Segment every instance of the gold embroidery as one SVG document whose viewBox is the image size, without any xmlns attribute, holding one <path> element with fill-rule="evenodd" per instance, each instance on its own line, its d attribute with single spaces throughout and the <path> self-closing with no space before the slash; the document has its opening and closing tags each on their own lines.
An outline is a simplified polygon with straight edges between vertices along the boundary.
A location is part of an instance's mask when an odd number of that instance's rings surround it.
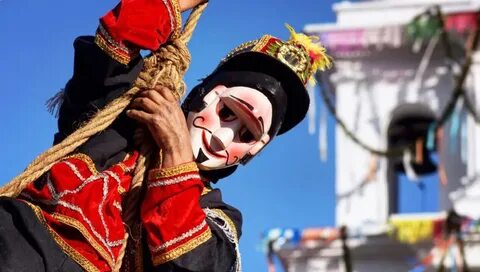
<svg viewBox="0 0 480 272">
<path fill-rule="evenodd" d="M 120 63 L 125 65 L 129 63 L 131 59 L 127 54 L 119 52 L 118 48 L 117 50 L 116 50 L 110 46 L 106 40 L 100 35 L 97 34 L 95 37 L 95 44 L 98 46 L 106 53 L 112 58 Z"/>
<path fill-rule="evenodd" d="M 239 52 L 244 50 L 250 47 L 251 47 L 259 41 L 260 40 L 253 40 L 241 44 L 235 48 L 223 59 L 222 59 L 221 63 L 225 62 L 229 59 L 235 55 Z"/>
<path fill-rule="evenodd" d="M 65 224 L 79 231 L 91 246 L 101 255 L 111 268 L 115 267 L 114 266 L 114 263 L 111 257 L 103 248 L 90 234 L 86 228 L 77 220 L 70 217 L 55 213 L 51 215 L 53 217 L 60 222 Z"/>
<path fill-rule="evenodd" d="M 159 265 L 175 259 L 191 251 L 199 246 L 209 240 L 212 236 L 211 230 L 209 228 L 200 235 L 184 244 L 172 250 L 152 257 L 153 265 Z"/>
<path fill-rule="evenodd" d="M 65 159 L 62 160 L 66 160 L 72 158 L 80 160 L 85 163 L 93 175 L 97 175 L 98 173 L 98 172 L 93 161 L 92 160 L 88 155 L 81 153 L 77 153 L 75 154 L 67 156 Z"/>
<path fill-rule="evenodd" d="M 135 161 L 132 165 L 128 166 L 125 163 L 126 161 L 130 159 L 131 155 L 130 153 L 127 153 L 122 161 L 114 165 L 120 167 L 123 173 L 126 174 L 130 173 L 135 169 L 136 165 L 136 159 Z"/>
<path fill-rule="evenodd" d="M 189 172 L 198 171 L 198 168 L 195 162 L 191 162 L 183 164 L 182 164 L 178 166 L 171 167 L 163 169 L 155 169 L 150 171 L 148 177 L 149 181 L 157 180 L 157 179 L 170 177 Z"/>
<path fill-rule="evenodd" d="M 126 191 L 123 187 L 119 185 L 117 189 L 118 193 L 121 195 L 125 193 L 126 193 Z"/>
<path fill-rule="evenodd" d="M 122 162 L 118 163 L 117 166 L 121 168 L 123 173 L 128 173 L 128 169 L 124 163 Z"/>
<path fill-rule="evenodd" d="M 173 7 L 173 11 L 175 19 L 175 24 L 172 35 L 171 34 L 171 39 L 177 39 L 180 35 L 180 33 L 182 25 L 182 20 L 180 8 L 178 1 L 179 0 L 172 0 L 168 2 L 170 2 L 172 7 Z"/>
<path fill-rule="evenodd" d="M 273 37 L 274 36 L 268 35 L 264 35 L 252 49 L 252 51 L 260 52 L 269 42 Z"/>
<path fill-rule="evenodd" d="M 37 206 L 30 203 L 26 201 L 23 202 L 30 206 L 41 223 L 47 230 L 52 236 L 55 241 L 62 249 L 66 254 L 76 262 L 84 269 L 89 272 L 95 272 L 100 270 L 93 265 L 90 261 L 85 258 L 78 252 L 64 241 L 47 223 L 42 213 L 41 209 Z"/>
<path fill-rule="evenodd" d="M 227 61 L 231 58 L 238 54 L 242 51 L 246 49 L 251 48 L 249 51 L 256 52 L 262 52 L 263 54 L 262 50 L 270 41 L 273 37 L 273 36 L 268 35 L 264 35 L 259 39 L 246 42 L 241 44 L 228 53 L 226 57 L 222 59 L 221 63 L 225 63 Z"/>
</svg>

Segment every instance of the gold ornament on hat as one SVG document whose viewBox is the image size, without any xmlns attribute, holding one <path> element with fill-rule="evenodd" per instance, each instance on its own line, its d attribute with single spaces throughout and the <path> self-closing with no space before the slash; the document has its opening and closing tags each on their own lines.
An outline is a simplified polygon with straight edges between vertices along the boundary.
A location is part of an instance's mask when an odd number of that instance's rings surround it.
<svg viewBox="0 0 480 272">
<path fill-rule="evenodd" d="M 298 74 L 304 72 L 310 64 L 308 57 L 305 51 L 294 44 L 290 43 L 286 43 L 281 45 L 277 52 L 276 57 L 282 62 L 291 68 L 294 72 Z"/>
<path fill-rule="evenodd" d="M 319 37 L 315 36 L 308 36 L 304 34 L 300 33 L 296 33 L 294 29 L 290 25 L 286 24 L 286 26 L 289 31 L 291 36 L 287 42 L 287 44 L 294 44 L 303 47 L 305 51 L 304 51 L 310 61 L 309 60 L 310 67 L 304 71 L 308 74 L 306 79 L 314 83 L 314 79 L 312 76 L 317 70 L 323 71 L 332 67 L 332 60 L 330 56 L 326 54 L 326 49 L 321 45 L 319 41 Z"/>
</svg>

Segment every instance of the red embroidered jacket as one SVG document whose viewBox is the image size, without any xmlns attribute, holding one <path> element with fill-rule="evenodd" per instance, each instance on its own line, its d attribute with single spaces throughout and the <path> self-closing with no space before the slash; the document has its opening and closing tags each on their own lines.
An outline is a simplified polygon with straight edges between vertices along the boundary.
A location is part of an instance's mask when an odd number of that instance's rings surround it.
<svg viewBox="0 0 480 272">
<path fill-rule="evenodd" d="M 49 231 L 52 237 L 67 255 L 87 271 L 119 271 L 120 260 L 125 249 L 127 230 L 122 220 L 122 197 L 129 189 L 137 154 L 130 145 L 135 124 L 122 115 L 110 128 L 95 136 L 79 148 L 77 153 L 57 163 L 44 175 L 25 189 L 19 197 L 31 206 L 38 218 Z M 138 256 L 141 252 L 126 252 L 122 270 L 132 271 L 144 268 L 149 271 L 240 271 L 240 261 L 238 251 L 238 241 L 241 225 L 241 214 L 235 209 L 222 202 L 220 191 L 205 188 L 195 162 L 166 169 L 154 169 L 149 172 L 146 191 L 141 208 L 144 244 L 147 249 L 143 254 L 146 259 L 145 263 L 125 261 L 130 256 Z M 177 35 L 181 21 L 176 0 L 125 0 L 102 18 L 96 37 L 80 37 L 75 42 L 75 60 L 74 75 L 66 86 L 59 117 L 59 131 L 55 136 L 55 142 L 60 142 L 97 110 L 130 88 L 142 68 L 142 60 L 138 55 L 139 49 L 156 49 L 169 38 Z"/>
</svg>

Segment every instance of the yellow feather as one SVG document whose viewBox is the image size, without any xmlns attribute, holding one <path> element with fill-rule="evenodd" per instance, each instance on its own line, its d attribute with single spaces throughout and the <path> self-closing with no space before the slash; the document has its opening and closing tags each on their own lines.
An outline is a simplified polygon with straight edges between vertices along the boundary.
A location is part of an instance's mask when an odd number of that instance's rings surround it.
<svg viewBox="0 0 480 272">
<path fill-rule="evenodd" d="M 289 40 L 299 44 L 303 46 L 308 52 L 312 61 L 312 71 L 313 73 L 319 70 L 323 71 L 332 67 L 332 60 L 330 56 L 326 53 L 326 49 L 321 45 L 317 36 L 308 36 L 302 33 L 296 33 L 294 29 L 288 24 L 286 24 L 286 27 L 289 31 L 291 36 Z"/>
</svg>

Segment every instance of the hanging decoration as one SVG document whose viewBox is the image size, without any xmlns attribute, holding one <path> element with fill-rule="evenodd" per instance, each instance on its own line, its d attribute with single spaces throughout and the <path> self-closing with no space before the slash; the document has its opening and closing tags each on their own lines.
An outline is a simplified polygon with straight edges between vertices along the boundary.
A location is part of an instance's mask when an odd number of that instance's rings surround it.
<svg viewBox="0 0 480 272">
<path fill-rule="evenodd" d="M 429 49 L 433 43 L 437 43 L 439 35 L 438 34 L 442 31 L 443 27 L 441 19 L 441 16 L 433 15 L 431 10 L 427 10 L 427 12 L 422 13 L 415 17 L 406 27 L 406 34 L 409 40 L 413 41 L 413 51 L 417 54 L 420 50 L 422 45 L 426 40 L 430 40 L 429 46 L 427 48 L 426 52 L 429 52 Z"/>
<path fill-rule="evenodd" d="M 431 124 L 429 127 L 427 135 L 427 145 L 426 143 L 427 150 L 431 151 L 434 150 L 435 146 L 435 133 L 436 128 L 434 124 Z"/>
<path fill-rule="evenodd" d="M 402 243 L 413 244 L 423 241 L 432 239 L 441 235 L 444 222 L 444 219 L 414 218 L 392 218 L 389 222 L 390 228 L 389 235 L 393 238 Z"/>
<path fill-rule="evenodd" d="M 413 19 L 406 27 L 406 33 L 408 37 L 413 40 L 421 39 L 424 40 L 429 40 L 436 36 L 439 30 L 443 29 L 442 22 L 437 15 L 437 10 L 430 9 L 425 12 L 420 14 Z"/>
<path fill-rule="evenodd" d="M 466 121 L 467 119 L 464 113 L 462 118 L 460 132 L 460 151 L 462 163 L 466 164 L 467 162 L 468 154 L 468 150 L 467 145 L 468 147 L 467 140 L 467 123 Z"/>
<path fill-rule="evenodd" d="M 413 167 L 412 162 L 413 164 L 412 155 L 410 149 L 406 149 L 404 150 L 403 161 L 402 159 L 404 170 L 405 168 L 405 173 L 408 179 L 412 181 L 417 181 L 419 180 L 418 176 Z"/>
<path fill-rule="evenodd" d="M 423 164 L 425 156 L 424 151 L 424 139 L 422 138 L 418 138 L 415 143 L 415 163 L 418 164 Z"/>
<path fill-rule="evenodd" d="M 463 101 L 462 97 L 460 97 L 457 102 L 456 106 L 451 116 L 450 123 L 449 137 L 450 141 L 448 147 L 449 145 L 449 153 L 452 154 L 458 153 L 457 152 L 458 147 L 457 140 L 460 128 L 461 120 L 463 109 Z"/>
</svg>

